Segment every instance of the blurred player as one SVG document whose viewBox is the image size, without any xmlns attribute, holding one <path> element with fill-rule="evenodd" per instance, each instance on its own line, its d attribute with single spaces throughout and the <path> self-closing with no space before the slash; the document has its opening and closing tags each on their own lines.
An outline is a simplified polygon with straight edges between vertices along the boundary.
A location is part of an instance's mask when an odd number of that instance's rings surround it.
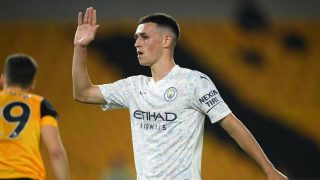
<svg viewBox="0 0 320 180">
<path fill-rule="evenodd" d="M 37 65 L 33 58 L 27 55 L 21 54 L 15 54 L 8 57 L 5 62 L 3 74 L 1 76 L 1 83 L 4 91 L 0 91 L 0 179 L 33 180 L 45 180 L 46 176 L 45 169 L 40 152 L 40 139 L 42 139 L 45 145 L 49 155 L 54 174 L 57 180 L 65 180 L 69 179 L 68 164 L 66 153 L 60 138 L 58 127 L 58 114 L 48 100 L 38 95 L 29 93 L 35 87 L 35 76 L 37 69 Z"/>
<path fill-rule="evenodd" d="M 205 115 L 208 115 L 212 123 L 218 122 L 231 136 L 260 166 L 266 174 L 269 180 L 288 179 L 275 169 L 251 134 L 245 127 L 233 114 L 221 97 L 217 89 L 208 76 L 200 72 L 180 67 L 176 65 L 173 57 L 174 49 L 180 34 L 179 26 L 173 18 L 164 14 L 153 14 L 140 19 L 134 36 L 136 40 L 134 45 L 136 49 L 139 63 L 144 66 L 150 66 L 152 77 L 141 76 L 134 76 L 111 83 L 102 85 L 92 85 L 87 72 L 86 62 L 87 58 L 87 47 L 94 38 L 98 27 L 96 20 L 96 10 L 88 8 L 84 16 L 79 12 L 78 19 L 78 26 L 74 41 L 73 72 L 74 98 L 80 102 L 104 105 L 104 109 L 123 108 L 128 108 L 130 112 L 133 146 L 137 176 L 138 180 L 161 179 L 182 179 L 197 180 L 201 179 L 201 162 L 204 124 Z"/>
</svg>

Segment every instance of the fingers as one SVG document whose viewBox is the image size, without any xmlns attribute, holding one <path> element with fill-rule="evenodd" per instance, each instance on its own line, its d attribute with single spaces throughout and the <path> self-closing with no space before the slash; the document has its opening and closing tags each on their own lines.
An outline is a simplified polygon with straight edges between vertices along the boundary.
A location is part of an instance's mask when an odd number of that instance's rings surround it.
<svg viewBox="0 0 320 180">
<path fill-rule="evenodd" d="M 96 10 L 91 7 L 89 8 L 87 8 L 83 19 L 82 21 L 82 15 L 81 11 L 78 15 L 78 25 L 85 24 L 87 24 L 95 26 L 97 22 L 96 14 Z"/>
<path fill-rule="evenodd" d="M 92 18 L 92 25 L 94 25 L 95 26 L 97 22 L 96 11 L 97 10 L 93 9 Z"/>
<path fill-rule="evenodd" d="M 83 21 L 84 24 L 88 24 L 89 12 L 89 8 L 87 8 L 85 14 Z"/>
<path fill-rule="evenodd" d="M 93 9 L 91 6 L 88 11 L 88 24 L 91 25 L 92 23 L 92 19 Z"/>
<path fill-rule="evenodd" d="M 78 15 L 78 25 L 82 25 L 82 12 L 79 12 Z"/>
</svg>

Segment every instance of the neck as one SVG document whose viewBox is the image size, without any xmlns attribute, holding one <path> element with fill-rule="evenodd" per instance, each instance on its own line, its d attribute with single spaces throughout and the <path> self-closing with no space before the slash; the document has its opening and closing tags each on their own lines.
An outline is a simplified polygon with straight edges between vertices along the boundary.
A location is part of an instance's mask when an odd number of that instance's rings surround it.
<svg viewBox="0 0 320 180">
<path fill-rule="evenodd" d="M 24 88 L 17 86 L 4 86 L 3 90 L 4 89 L 5 90 L 20 91 L 29 91 L 29 88 Z"/>
<path fill-rule="evenodd" d="M 151 69 L 151 73 L 154 80 L 156 82 L 160 80 L 166 76 L 171 70 L 175 65 L 174 59 L 172 57 L 172 59 L 165 61 L 159 61 L 158 63 L 154 64 L 150 67 Z"/>
</svg>

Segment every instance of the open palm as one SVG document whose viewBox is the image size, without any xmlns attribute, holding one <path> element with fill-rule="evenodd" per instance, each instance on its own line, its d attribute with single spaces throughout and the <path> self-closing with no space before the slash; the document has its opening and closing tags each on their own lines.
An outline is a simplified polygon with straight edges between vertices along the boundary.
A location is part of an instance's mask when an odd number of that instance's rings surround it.
<svg viewBox="0 0 320 180">
<path fill-rule="evenodd" d="M 99 26 L 99 25 L 96 24 L 97 20 L 96 15 L 96 10 L 91 7 L 89 8 L 87 8 L 86 11 L 84 18 L 82 20 L 82 14 L 83 13 L 79 12 L 78 17 L 78 25 L 77 30 L 75 34 L 74 43 L 75 46 L 87 46 L 95 37 L 95 35 Z"/>
</svg>

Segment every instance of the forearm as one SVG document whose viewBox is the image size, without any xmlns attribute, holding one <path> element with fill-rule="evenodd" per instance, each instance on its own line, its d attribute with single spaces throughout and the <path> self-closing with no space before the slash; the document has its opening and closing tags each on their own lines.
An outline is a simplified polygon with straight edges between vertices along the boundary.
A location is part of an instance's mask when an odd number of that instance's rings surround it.
<svg viewBox="0 0 320 180">
<path fill-rule="evenodd" d="M 66 153 L 64 149 L 61 149 L 61 151 L 54 153 L 50 154 L 50 158 L 53 170 L 54 175 L 56 178 L 56 180 L 68 180 L 69 178 L 69 169 L 67 157 Z"/>
<path fill-rule="evenodd" d="M 243 126 L 241 122 L 239 120 L 239 123 L 241 123 L 242 128 L 239 128 L 241 129 L 235 132 L 239 134 L 237 134 L 233 137 L 244 151 L 256 161 L 266 173 L 272 168 L 273 168 L 273 165 L 268 159 L 260 146 L 252 135 L 247 129 L 247 128 Z"/>
<path fill-rule="evenodd" d="M 223 125 L 225 129 L 229 134 L 238 144 L 244 151 L 258 163 L 265 173 L 269 173 L 268 172 L 273 170 L 274 168 L 272 163 L 270 162 L 265 154 L 255 139 L 249 131 L 242 123 L 242 122 L 235 118 L 232 121 L 232 123 L 226 124 Z"/>
<path fill-rule="evenodd" d="M 75 99 L 81 101 L 86 98 L 85 97 L 86 91 L 92 87 L 92 84 L 89 77 L 87 69 L 87 47 L 83 46 L 75 46 L 74 49 L 73 59 L 72 68 L 73 89 L 73 94 Z"/>
</svg>

